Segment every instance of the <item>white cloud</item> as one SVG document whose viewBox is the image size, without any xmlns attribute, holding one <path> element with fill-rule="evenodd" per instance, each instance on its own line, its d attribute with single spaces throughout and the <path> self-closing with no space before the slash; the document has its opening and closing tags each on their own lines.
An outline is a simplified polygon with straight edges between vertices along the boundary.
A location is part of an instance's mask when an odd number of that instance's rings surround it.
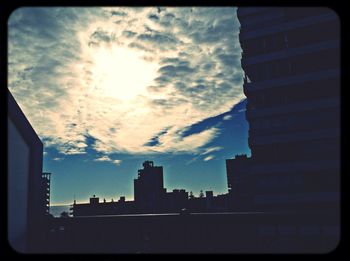
<svg viewBox="0 0 350 261">
<path fill-rule="evenodd" d="M 234 8 L 166 8 L 159 14 L 156 8 L 22 8 L 17 10 L 10 16 L 9 27 L 9 88 L 36 131 L 43 140 L 46 147 L 55 147 L 63 154 L 85 154 L 87 145 L 86 136 L 89 135 L 96 139 L 94 147 L 97 151 L 106 154 L 119 152 L 134 153 L 199 153 L 202 148 L 220 134 L 220 129 L 212 127 L 191 135 L 183 137 L 185 132 L 190 126 L 203 120 L 227 112 L 244 97 L 242 90 L 242 71 L 240 67 L 240 49 L 238 41 L 238 25 Z M 140 78 L 144 68 L 147 72 L 143 84 L 131 80 Z M 158 143 L 153 146 L 147 146 L 148 142 L 158 134 Z M 128 73 L 123 70 L 124 66 L 139 70 Z M 129 50 L 121 53 L 130 56 L 122 58 L 119 49 Z M 128 57 L 132 57 L 133 63 L 127 63 Z M 95 160 L 104 162 L 107 156 Z M 114 160 L 114 164 L 120 164 L 119 160 Z M 164 129 L 168 130 L 159 136 Z M 119 81 L 118 87 L 113 85 Z M 118 59 L 123 59 L 121 64 Z M 151 80 L 147 75 L 152 75 Z"/>
<path fill-rule="evenodd" d="M 111 161 L 116 165 L 119 166 L 120 165 L 122 161 L 120 160 L 115 160 Z"/>
<path fill-rule="evenodd" d="M 210 155 L 206 157 L 205 156 L 204 161 L 208 161 L 213 159 L 215 157 L 212 155 Z"/>
<path fill-rule="evenodd" d="M 113 161 L 107 156 L 102 156 L 102 157 L 94 159 L 94 161 Z"/>
<path fill-rule="evenodd" d="M 230 120 L 232 117 L 232 115 L 225 115 L 223 118 L 223 120 Z"/>
<path fill-rule="evenodd" d="M 218 151 L 224 148 L 222 147 L 216 146 L 218 147 L 212 147 L 206 148 L 204 152 L 202 153 L 201 154 L 201 155 L 205 155 L 210 153 L 213 152 Z"/>
<path fill-rule="evenodd" d="M 64 159 L 62 158 L 57 157 L 52 159 L 55 161 L 60 161 Z"/>
<path fill-rule="evenodd" d="M 110 162 L 118 166 L 120 165 L 122 161 L 117 159 L 114 160 L 109 157 L 110 156 L 105 155 L 103 156 L 102 156 L 98 158 L 94 159 L 94 161 L 109 162 Z"/>
</svg>

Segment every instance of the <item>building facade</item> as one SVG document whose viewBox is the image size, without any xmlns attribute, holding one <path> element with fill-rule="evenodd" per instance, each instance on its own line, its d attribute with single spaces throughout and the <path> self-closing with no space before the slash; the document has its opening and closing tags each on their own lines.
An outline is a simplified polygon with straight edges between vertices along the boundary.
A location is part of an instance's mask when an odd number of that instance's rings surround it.
<svg viewBox="0 0 350 261">
<path fill-rule="evenodd" d="M 340 185 L 340 25 L 338 17 L 335 12 L 327 8 L 296 8 L 292 7 L 278 8 L 238 8 L 237 14 L 241 24 L 240 39 L 242 50 L 242 67 L 245 71 L 244 92 L 247 98 L 246 118 L 249 124 L 249 146 L 251 150 L 251 157 L 247 177 L 249 181 L 244 189 L 251 194 L 252 207 L 256 210 L 308 209 L 333 210 L 337 213 L 339 209 Z M 239 160 L 234 160 L 230 168 L 234 169 L 234 164 L 239 165 Z"/>
</svg>

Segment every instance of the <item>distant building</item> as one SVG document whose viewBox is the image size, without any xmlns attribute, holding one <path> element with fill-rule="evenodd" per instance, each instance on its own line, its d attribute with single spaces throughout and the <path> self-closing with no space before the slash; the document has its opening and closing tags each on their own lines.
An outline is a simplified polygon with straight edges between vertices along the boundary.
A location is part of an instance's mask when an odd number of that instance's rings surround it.
<svg viewBox="0 0 350 261">
<path fill-rule="evenodd" d="M 227 193 L 223 194 L 220 194 L 216 196 L 214 196 L 213 201 L 214 199 L 213 206 L 214 208 L 212 209 L 216 212 L 226 212 L 230 210 L 229 205 L 229 194 Z"/>
<path fill-rule="evenodd" d="M 226 159 L 226 167 L 228 187 L 228 199 L 230 203 L 230 210 L 242 210 L 251 208 L 251 197 L 253 192 L 249 182 L 249 172 L 251 164 L 251 158 L 249 158 L 245 154 L 241 155 L 236 155 L 234 159 Z"/>
<path fill-rule="evenodd" d="M 166 192 L 162 204 L 162 212 L 174 212 L 178 213 L 181 209 L 189 207 L 188 206 L 188 192 L 187 192 L 183 189 L 173 189 L 173 191 L 171 192 Z"/>
<path fill-rule="evenodd" d="M 99 198 L 94 195 L 93 196 L 93 197 L 89 199 L 90 205 L 97 205 L 99 202 Z"/>
<path fill-rule="evenodd" d="M 135 207 L 135 201 L 125 201 L 125 197 L 121 197 L 117 202 L 112 201 L 112 200 L 108 202 L 105 200 L 102 202 L 99 201 L 99 198 L 94 195 L 89 199 L 89 203 L 81 203 L 77 204 L 75 201 L 71 208 L 73 217 L 84 216 L 108 215 L 132 214 L 138 213 Z"/>
<path fill-rule="evenodd" d="M 205 192 L 206 204 L 206 209 L 210 210 L 213 209 L 214 205 L 214 201 L 213 200 L 214 198 L 213 191 L 207 191 Z"/>
<path fill-rule="evenodd" d="M 228 194 L 223 194 L 215 196 L 214 195 L 213 191 L 206 191 L 205 194 L 205 208 L 203 212 L 226 212 L 229 210 L 228 207 Z"/>
<path fill-rule="evenodd" d="M 238 159 L 228 161 L 228 180 L 232 191 L 235 186 L 235 179 L 239 180 L 241 175 L 245 175 L 249 180 L 245 189 L 251 193 L 252 208 L 256 210 L 313 209 L 327 212 L 332 210 L 335 215 L 339 212 L 340 174 L 340 26 L 338 15 L 329 8 L 279 8 L 238 8 L 238 17 L 241 25 L 240 40 L 243 51 L 242 64 L 245 74 L 244 92 L 247 97 L 246 117 L 249 123 L 249 146 L 252 154 L 249 165 L 248 173 L 245 173 L 244 160 Z"/>
<path fill-rule="evenodd" d="M 112 199 L 110 203 L 104 199 L 102 203 L 95 195 L 89 199 L 89 203 L 81 203 L 77 204 L 75 200 L 71 208 L 73 217 L 83 216 L 106 215 L 137 214 L 158 213 L 179 213 L 184 209 L 190 212 L 219 212 L 228 210 L 228 198 L 226 194 L 215 196 L 213 191 L 206 191 L 205 197 L 202 190 L 198 198 L 193 196 L 189 197 L 189 193 L 184 189 L 174 189 L 169 193 L 163 186 L 163 168 L 160 166 L 154 166 L 153 161 L 145 161 L 143 164 L 144 169 L 138 170 L 138 177 L 134 181 L 134 201 L 126 201 L 124 195 L 115 203 Z"/>
<path fill-rule="evenodd" d="M 46 214 L 49 214 L 50 208 L 50 183 L 51 173 L 45 172 L 43 173 L 42 174 L 42 190 L 43 194 L 42 198 L 44 201 L 45 208 L 46 210 Z"/>
<path fill-rule="evenodd" d="M 145 161 L 143 164 L 143 169 L 138 170 L 138 177 L 134 181 L 134 199 L 137 206 L 140 211 L 146 211 L 150 213 L 159 212 L 161 208 L 163 198 L 165 194 L 165 190 L 163 186 L 163 167 L 159 166 L 154 166 L 153 161 Z"/>
<path fill-rule="evenodd" d="M 123 195 L 118 201 L 114 202 L 113 199 L 109 202 L 106 201 L 100 202 L 98 197 L 94 195 L 89 199 L 89 203 L 74 203 L 72 207 L 72 215 L 76 216 L 109 215 L 131 214 L 148 213 L 161 213 L 171 209 L 164 207 L 165 202 L 171 203 L 169 206 L 178 204 L 179 196 L 181 194 L 183 199 L 183 193 L 179 194 L 175 192 L 175 194 L 167 193 L 163 186 L 163 168 L 159 166 L 154 166 L 153 161 L 145 161 L 143 164 L 144 169 L 138 170 L 138 177 L 134 181 L 134 201 L 126 201 Z M 185 193 L 186 198 L 189 197 Z"/>
<path fill-rule="evenodd" d="M 203 196 L 203 198 L 198 197 L 194 197 L 189 199 L 188 206 L 189 212 L 194 213 L 200 213 L 205 212 L 207 208 L 206 207 L 206 200 Z"/>
</svg>

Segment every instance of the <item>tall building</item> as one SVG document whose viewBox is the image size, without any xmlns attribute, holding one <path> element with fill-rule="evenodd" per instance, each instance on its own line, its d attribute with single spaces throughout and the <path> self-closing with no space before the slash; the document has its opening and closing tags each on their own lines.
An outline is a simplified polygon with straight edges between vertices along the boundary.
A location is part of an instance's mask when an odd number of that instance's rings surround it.
<svg viewBox="0 0 350 261">
<path fill-rule="evenodd" d="M 42 174 L 42 191 L 43 193 L 42 200 L 44 200 L 43 206 L 44 204 L 45 206 L 45 213 L 48 214 L 49 214 L 50 208 L 50 183 L 51 173 L 45 172 L 43 173 Z"/>
<path fill-rule="evenodd" d="M 138 170 L 138 175 L 137 179 L 134 179 L 134 199 L 136 204 L 141 211 L 155 212 L 160 210 L 164 196 L 166 191 L 163 185 L 163 166 L 154 166 L 153 161 L 145 161 L 143 164 L 143 169 Z"/>
<path fill-rule="evenodd" d="M 245 71 L 244 92 L 247 98 L 246 118 L 249 124 L 249 145 L 251 153 L 248 173 L 243 173 L 249 181 L 244 189 L 251 194 L 252 208 L 256 210 L 288 210 L 297 209 L 331 211 L 336 217 L 339 212 L 340 182 L 340 24 L 336 13 L 330 9 L 310 7 L 299 8 L 289 7 L 281 8 L 274 7 L 270 8 L 238 8 L 237 14 L 241 25 L 240 38 L 242 50 L 242 67 Z M 234 186 L 235 175 L 240 176 L 239 170 L 238 173 L 228 173 L 229 186 Z M 239 166 L 239 160 L 234 160 L 227 165 L 234 171 L 235 165 Z"/>
</svg>

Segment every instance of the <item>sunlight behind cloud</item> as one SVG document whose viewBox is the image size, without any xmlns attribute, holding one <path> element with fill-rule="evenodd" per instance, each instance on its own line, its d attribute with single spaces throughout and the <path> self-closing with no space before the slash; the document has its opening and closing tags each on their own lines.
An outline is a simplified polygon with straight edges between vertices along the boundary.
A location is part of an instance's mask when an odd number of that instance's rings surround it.
<svg viewBox="0 0 350 261">
<path fill-rule="evenodd" d="M 115 98 L 127 101 L 131 99 L 145 91 L 146 87 L 150 85 L 157 75 L 157 64 L 148 62 L 142 59 L 140 52 L 115 45 L 108 46 L 103 46 L 98 48 L 97 50 L 93 49 L 90 53 L 93 64 L 91 70 L 93 74 L 93 85 L 96 86 L 96 91 L 101 93 L 101 95 Z"/>
<path fill-rule="evenodd" d="M 189 130 L 194 124 L 228 111 L 245 97 L 242 90 L 243 73 L 240 63 L 241 51 L 238 39 L 239 25 L 234 8 L 164 8 L 161 12 L 156 8 L 43 8 L 36 14 L 32 9 L 20 8 L 14 12 L 9 21 L 9 88 L 47 148 L 54 147 L 62 154 L 84 154 L 89 149 L 86 137 L 91 137 L 96 141 L 90 146 L 98 152 L 107 155 L 120 152 L 129 153 L 194 153 L 205 151 L 205 147 L 221 133 L 220 127 L 211 126 L 186 136 L 184 130 Z M 158 141 L 150 146 L 151 140 Z"/>
</svg>

